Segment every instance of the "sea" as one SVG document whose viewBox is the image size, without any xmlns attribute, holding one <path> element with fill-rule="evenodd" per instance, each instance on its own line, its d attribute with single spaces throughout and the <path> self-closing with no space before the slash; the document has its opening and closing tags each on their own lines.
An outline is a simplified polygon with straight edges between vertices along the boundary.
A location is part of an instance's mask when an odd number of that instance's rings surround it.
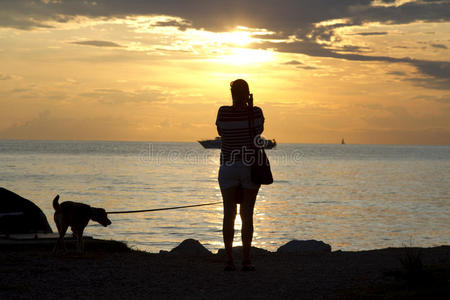
<svg viewBox="0 0 450 300">
<path fill-rule="evenodd" d="M 272 185 L 262 186 L 258 195 L 254 215 L 254 246 L 273 251 L 290 240 L 318 240 L 330 244 L 333 250 L 350 251 L 409 246 L 426 247 L 450 244 L 450 146 L 303 144 L 280 144 L 267 152 L 275 181 Z M 83 141 L 0 140 L 0 185 L 32 201 L 42 209 L 54 231 L 52 200 L 59 193 L 61 201 L 77 201 L 104 208 L 108 211 L 120 211 L 164 208 L 218 202 L 222 200 L 217 180 L 220 149 L 203 149 L 199 143 Z M 224 208 L 220 204 L 181 209 L 128 214 L 109 214 L 112 224 L 107 229 L 94 222 L 89 223 L 84 234 L 98 238 L 124 241 L 132 248 L 153 252 L 172 249 L 185 239 L 192 238 L 200 241 L 205 247 L 214 252 L 223 247 L 221 228 Z M 240 218 L 236 218 L 235 245 L 241 245 Z"/>
</svg>

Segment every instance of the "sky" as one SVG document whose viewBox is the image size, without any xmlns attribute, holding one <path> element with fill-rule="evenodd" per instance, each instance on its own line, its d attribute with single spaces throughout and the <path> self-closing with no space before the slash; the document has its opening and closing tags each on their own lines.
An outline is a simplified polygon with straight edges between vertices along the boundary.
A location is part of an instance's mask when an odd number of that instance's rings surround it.
<svg viewBox="0 0 450 300">
<path fill-rule="evenodd" d="M 247 79 L 256 105 L 262 108 L 266 119 L 264 136 L 282 143 L 339 143 L 343 137 L 350 144 L 450 144 L 450 0 L 313 0 L 239 0 L 168 0 L 164 1 L 122 0 L 73 1 L 65 0 L 0 0 L 0 139 L 15 139 L 165 141 L 194 141 L 217 136 L 215 121 L 219 106 L 231 104 L 229 83 L 238 78 Z"/>
</svg>

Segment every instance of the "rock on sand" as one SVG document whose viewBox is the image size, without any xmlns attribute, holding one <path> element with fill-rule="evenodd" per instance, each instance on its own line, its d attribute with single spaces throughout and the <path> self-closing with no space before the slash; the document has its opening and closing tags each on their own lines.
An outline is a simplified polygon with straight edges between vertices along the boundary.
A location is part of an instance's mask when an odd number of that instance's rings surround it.
<svg viewBox="0 0 450 300">
<path fill-rule="evenodd" d="M 283 254 L 287 253 L 304 254 L 322 254 L 331 252 L 331 246 L 321 241 L 311 240 L 293 240 L 278 248 L 277 253 Z"/>
<path fill-rule="evenodd" d="M 211 255 L 212 253 L 201 244 L 198 240 L 191 239 L 187 239 L 182 242 L 176 247 L 172 249 L 169 253 L 171 254 L 175 254 L 185 256 L 200 256 Z"/>
</svg>

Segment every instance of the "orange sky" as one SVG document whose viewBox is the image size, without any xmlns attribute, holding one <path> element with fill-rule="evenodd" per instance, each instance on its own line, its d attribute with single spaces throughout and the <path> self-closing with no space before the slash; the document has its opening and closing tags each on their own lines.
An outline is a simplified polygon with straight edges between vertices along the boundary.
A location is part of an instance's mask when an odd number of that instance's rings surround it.
<svg viewBox="0 0 450 300">
<path fill-rule="evenodd" d="M 193 141 L 216 136 L 215 121 L 218 106 L 230 104 L 229 82 L 237 78 L 246 78 L 254 95 L 255 105 L 262 106 L 266 119 L 264 136 L 283 142 L 316 143 L 338 143 L 343 136 L 348 143 L 431 144 L 450 144 L 450 4 L 446 1 L 423 2 L 419 1 L 336 1 L 319 0 L 314 6 L 302 1 L 285 1 L 285 7 L 263 6 L 280 2 L 243 1 L 241 6 L 233 10 L 217 1 L 209 1 L 208 5 L 198 6 L 199 1 L 181 1 L 177 7 L 154 2 L 120 1 L 6 1 L 0 17 L 0 139 L 52 139 L 168 141 Z M 253 13 L 248 7 L 256 7 Z"/>
</svg>

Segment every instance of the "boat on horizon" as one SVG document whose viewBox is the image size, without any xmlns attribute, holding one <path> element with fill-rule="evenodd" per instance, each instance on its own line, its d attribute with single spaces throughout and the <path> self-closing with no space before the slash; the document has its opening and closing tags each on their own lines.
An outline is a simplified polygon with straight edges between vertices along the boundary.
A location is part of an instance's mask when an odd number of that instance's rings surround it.
<svg viewBox="0 0 450 300">
<path fill-rule="evenodd" d="M 221 137 L 216 137 L 215 139 L 205 140 L 200 140 L 198 141 L 204 148 L 209 149 L 220 149 L 221 147 Z M 264 141 L 264 149 L 271 149 L 275 147 L 276 147 L 277 143 L 274 138 L 270 140 L 262 138 Z"/>
<path fill-rule="evenodd" d="M 343 139 L 342 137 L 341 144 L 344 145 L 345 145 L 344 137 Z"/>
</svg>

